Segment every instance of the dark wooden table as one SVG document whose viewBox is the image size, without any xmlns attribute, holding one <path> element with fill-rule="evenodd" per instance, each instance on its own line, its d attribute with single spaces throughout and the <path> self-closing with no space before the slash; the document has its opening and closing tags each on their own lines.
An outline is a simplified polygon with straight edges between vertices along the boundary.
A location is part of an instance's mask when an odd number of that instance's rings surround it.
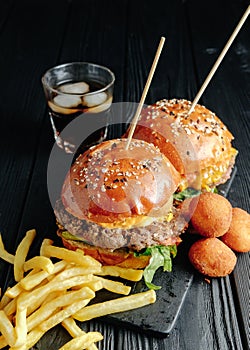
<svg viewBox="0 0 250 350">
<path fill-rule="evenodd" d="M 166 43 L 146 101 L 148 105 L 162 98 L 180 98 L 193 99 L 200 86 L 249 3 L 248 0 L 207 1 L 191 0 L 157 0 L 151 1 L 113 0 L 6 0 L 0 2 L 0 177 L 0 229 L 7 249 L 12 253 L 28 228 L 37 228 L 38 237 L 32 251 L 37 250 L 43 238 L 55 234 L 55 220 L 48 196 L 46 181 L 47 164 L 51 148 L 54 142 L 40 79 L 46 69 L 60 63 L 74 61 L 89 61 L 108 66 L 116 75 L 114 101 L 139 101 L 160 36 L 166 36 Z M 160 338 L 109 324 L 100 319 L 84 324 L 84 330 L 100 330 L 105 337 L 98 348 L 108 350 L 148 349 L 199 350 L 250 349 L 250 254 L 240 254 L 237 265 L 231 276 L 206 283 L 202 277 L 195 273 L 193 282 L 174 328 L 167 338 Z M 237 172 L 228 195 L 232 205 L 250 211 L 249 195 L 250 191 L 249 158 L 250 150 L 250 20 L 249 18 L 200 101 L 217 113 L 235 136 L 234 146 L 240 151 L 237 160 Z M 12 275 L 7 263 L 0 262 L 0 284 L 4 289 Z M 59 335 L 56 330 L 50 333 L 51 342 Z M 43 344 L 39 349 L 47 347 Z"/>
</svg>

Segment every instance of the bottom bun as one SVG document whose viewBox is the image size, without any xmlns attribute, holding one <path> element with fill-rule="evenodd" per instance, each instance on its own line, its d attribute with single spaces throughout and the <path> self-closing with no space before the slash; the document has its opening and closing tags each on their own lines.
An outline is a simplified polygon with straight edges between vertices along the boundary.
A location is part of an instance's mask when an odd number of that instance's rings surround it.
<svg viewBox="0 0 250 350">
<path fill-rule="evenodd" d="M 63 245 L 70 250 L 75 250 L 79 249 L 83 251 L 87 255 L 91 256 L 100 262 L 104 265 L 113 265 L 126 268 L 141 269 L 145 268 L 148 264 L 151 256 L 145 256 L 143 255 L 139 256 L 135 256 L 133 251 L 130 251 L 125 248 L 118 249 L 114 251 L 112 251 L 98 247 L 93 246 L 81 241 L 66 239 L 61 235 L 61 231 L 60 228 L 57 232 L 58 236 L 61 237 Z"/>
</svg>

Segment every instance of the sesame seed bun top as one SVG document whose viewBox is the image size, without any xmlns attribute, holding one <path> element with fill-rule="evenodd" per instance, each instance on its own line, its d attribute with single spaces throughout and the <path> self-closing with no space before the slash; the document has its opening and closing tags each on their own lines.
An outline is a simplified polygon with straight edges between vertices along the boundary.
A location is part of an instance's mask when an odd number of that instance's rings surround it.
<svg viewBox="0 0 250 350">
<path fill-rule="evenodd" d="M 167 157 L 181 175 L 188 177 L 188 175 L 200 171 L 204 177 L 205 183 L 211 181 L 218 184 L 237 154 L 236 150 L 232 148 L 231 141 L 234 139 L 232 135 L 220 119 L 211 111 L 201 105 L 197 104 L 193 112 L 188 115 L 188 112 L 191 106 L 191 102 L 183 99 L 176 99 L 168 100 L 164 99 L 142 110 L 140 121 L 134 132 L 134 138 L 144 140 L 152 143 L 160 149 Z M 208 171 L 211 170 L 216 178 L 210 179 Z"/>
<path fill-rule="evenodd" d="M 174 168 L 165 156 L 156 148 L 151 144 L 144 141 L 136 140 L 132 140 L 127 151 L 125 148 L 127 139 L 115 139 L 106 141 L 91 148 L 83 154 L 79 156 L 71 168 L 67 175 L 62 189 L 61 198 L 66 210 L 73 215 L 81 219 L 98 223 L 107 223 L 120 222 L 127 218 L 132 218 L 139 221 L 142 217 L 163 215 L 161 209 L 168 204 L 171 197 L 178 186 L 180 179 L 179 173 Z"/>
</svg>

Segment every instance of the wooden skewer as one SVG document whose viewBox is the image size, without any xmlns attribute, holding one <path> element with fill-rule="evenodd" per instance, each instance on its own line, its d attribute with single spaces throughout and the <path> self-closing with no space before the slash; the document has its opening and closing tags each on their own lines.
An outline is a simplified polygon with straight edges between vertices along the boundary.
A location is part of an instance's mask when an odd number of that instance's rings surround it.
<svg viewBox="0 0 250 350">
<path fill-rule="evenodd" d="M 229 39 L 221 53 L 215 63 L 204 82 L 193 101 L 193 102 L 188 112 L 188 114 L 192 113 L 195 107 L 206 88 L 216 71 L 227 52 L 234 40 L 243 25 L 247 18 L 250 12 L 250 5 L 249 5 L 235 29 Z"/>
<path fill-rule="evenodd" d="M 128 137 L 125 149 L 127 150 L 128 149 L 137 123 L 146 97 L 148 91 L 154 74 L 160 55 L 165 41 L 165 37 L 161 37 L 161 39 L 158 48 L 156 52 L 155 57 L 150 70 L 147 81 L 144 88 L 141 98 L 134 117 L 132 123 L 128 136 Z"/>
</svg>

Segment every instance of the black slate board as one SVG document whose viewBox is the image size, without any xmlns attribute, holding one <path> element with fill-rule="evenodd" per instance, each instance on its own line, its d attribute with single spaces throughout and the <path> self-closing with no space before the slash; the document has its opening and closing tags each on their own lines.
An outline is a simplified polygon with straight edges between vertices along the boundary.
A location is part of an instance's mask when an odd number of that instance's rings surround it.
<svg viewBox="0 0 250 350">
<path fill-rule="evenodd" d="M 173 261 L 173 268 L 171 273 L 165 272 L 159 269 L 156 273 L 153 280 L 154 284 L 161 286 L 162 288 L 156 291 L 157 297 L 156 302 L 153 304 L 126 312 L 115 314 L 104 318 L 108 320 L 107 321 L 125 326 L 132 327 L 159 336 L 165 336 L 171 332 L 185 299 L 186 294 L 192 283 L 193 277 L 193 270 L 189 263 L 187 255 L 188 250 L 188 246 L 187 242 L 183 242 L 179 247 L 177 256 Z M 135 293 L 147 290 L 143 281 L 136 283 L 132 289 L 132 293 Z"/>
</svg>

